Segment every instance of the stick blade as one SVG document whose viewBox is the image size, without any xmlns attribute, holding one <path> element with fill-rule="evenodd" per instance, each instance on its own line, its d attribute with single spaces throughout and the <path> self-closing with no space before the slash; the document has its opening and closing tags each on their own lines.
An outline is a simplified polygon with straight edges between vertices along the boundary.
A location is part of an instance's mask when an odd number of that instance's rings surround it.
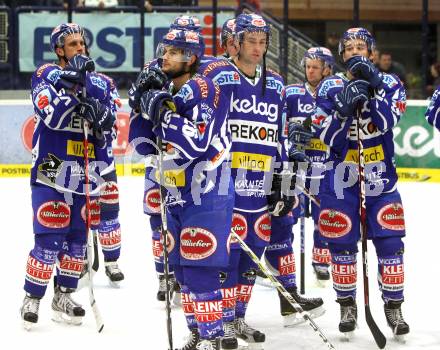
<svg viewBox="0 0 440 350">
<path fill-rule="evenodd" d="M 366 321 L 369 328 L 372 334 L 377 345 L 380 349 L 383 349 L 386 345 L 386 339 L 384 335 L 379 328 L 373 318 L 371 312 L 370 308 L 367 304 L 365 307 L 365 311 Z"/>
</svg>

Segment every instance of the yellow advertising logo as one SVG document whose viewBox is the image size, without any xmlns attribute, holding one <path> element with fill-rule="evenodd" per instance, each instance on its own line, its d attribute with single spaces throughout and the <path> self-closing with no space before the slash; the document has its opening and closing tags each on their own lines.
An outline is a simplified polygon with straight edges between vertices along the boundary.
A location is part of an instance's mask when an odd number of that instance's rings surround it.
<svg viewBox="0 0 440 350">
<path fill-rule="evenodd" d="M 67 143 L 67 154 L 80 157 L 84 156 L 84 146 L 82 141 L 76 141 L 68 140 Z M 90 143 L 88 145 L 88 154 L 89 158 L 95 158 L 94 145 Z"/>
<path fill-rule="evenodd" d="M 267 172 L 271 170 L 271 164 L 272 156 L 242 152 L 232 152 L 232 168 L 244 169 L 256 171 L 262 171 Z"/>
<path fill-rule="evenodd" d="M 172 170 L 168 170 L 164 171 L 164 182 L 165 187 L 184 187 L 186 183 L 185 178 L 185 174 L 184 170 L 176 169 L 177 170 L 170 169 Z M 160 182 L 159 170 L 156 170 L 155 176 L 158 183 Z"/>
<path fill-rule="evenodd" d="M 384 153 L 382 145 L 380 145 L 373 147 L 369 148 L 365 148 L 363 151 L 365 164 L 370 163 L 378 162 L 384 160 Z M 357 150 L 350 149 L 348 151 L 344 161 L 347 162 L 358 163 L 359 158 L 358 155 L 358 150 L 356 149 Z"/>
<path fill-rule="evenodd" d="M 310 145 L 306 147 L 306 150 L 321 151 L 326 152 L 327 150 L 327 145 L 323 143 L 320 139 L 314 138 L 312 138 L 310 142 Z"/>
</svg>

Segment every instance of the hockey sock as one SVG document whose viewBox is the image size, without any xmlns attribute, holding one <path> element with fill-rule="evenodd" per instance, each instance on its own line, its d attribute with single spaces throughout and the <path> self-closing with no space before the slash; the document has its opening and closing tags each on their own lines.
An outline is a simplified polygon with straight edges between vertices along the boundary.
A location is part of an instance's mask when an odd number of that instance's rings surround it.
<svg viewBox="0 0 440 350">
<path fill-rule="evenodd" d="M 330 247 L 331 251 L 332 263 L 332 271 L 333 287 L 336 292 L 338 298 L 344 298 L 350 296 L 355 300 L 356 296 L 357 268 L 357 261 L 356 257 L 357 249 L 347 250 L 339 250 L 336 252 L 332 250 L 332 247 Z"/>
<path fill-rule="evenodd" d="M 222 296 L 220 290 L 209 291 L 211 292 L 199 293 L 191 293 L 191 298 L 193 299 L 194 307 L 194 312 L 201 338 L 206 339 L 213 339 L 223 335 L 222 308 Z"/>
<path fill-rule="evenodd" d="M 244 318 L 246 313 L 247 306 L 251 297 L 252 290 L 255 283 L 256 277 L 256 266 L 255 264 L 244 251 L 240 251 L 240 256 L 237 291 L 237 299 L 235 313 L 237 318 Z M 265 247 L 255 247 L 250 247 L 258 257 L 261 257 Z"/>
<path fill-rule="evenodd" d="M 312 265 L 314 265 L 329 266 L 331 262 L 331 257 L 329 249 L 325 247 L 326 248 L 320 248 L 315 245 L 313 248 L 312 255 Z"/>
<path fill-rule="evenodd" d="M 192 300 L 190 294 L 188 287 L 186 285 L 182 285 L 184 286 L 181 286 L 181 292 L 182 308 L 186 319 L 187 325 L 190 330 L 196 328 L 197 328 L 197 322 L 195 318 L 194 309 L 194 305 Z"/>
<path fill-rule="evenodd" d="M 229 265 L 221 275 L 222 275 L 224 279 L 221 283 L 221 291 L 223 299 L 223 322 L 230 322 L 234 321 L 235 317 L 236 300 L 237 296 L 236 289 L 238 281 L 238 266 L 240 258 L 240 249 L 232 249 L 230 254 L 229 261 Z"/>
<path fill-rule="evenodd" d="M 24 289 L 26 292 L 36 297 L 43 297 L 47 288 L 47 286 L 51 278 L 56 259 L 57 256 L 62 246 L 62 242 L 64 241 L 64 234 L 48 234 L 39 234 L 35 235 L 35 242 L 34 247 L 30 252 L 27 261 Z"/>
<path fill-rule="evenodd" d="M 293 251 L 291 241 L 287 240 L 282 242 L 271 244 L 266 248 L 265 255 L 266 263 L 270 269 L 274 274 L 279 282 L 286 288 L 295 287 L 296 285 L 296 270 L 295 259 Z"/>
<path fill-rule="evenodd" d="M 99 239 L 104 257 L 104 261 L 117 261 L 120 255 L 121 245 L 121 231 L 118 217 L 111 219 L 106 219 L 105 217 L 107 213 L 101 212 L 101 221 L 98 229 Z"/>
<path fill-rule="evenodd" d="M 403 257 L 404 249 L 404 245 L 400 237 L 390 237 L 386 238 L 374 239 L 373 242 L 375 245 L 378 258 L 378 281 L 384 302 L 386 303 L 390 300 L 404 300 L 403 290 L 404 292 L 404 261 Z"/>
<path fill-rule="evenodd" d="M 86 242 L 79 239 L 75 241 L 64 242 L 63 249 L 59 252 L 58 256 L 57 267 L 57 285 L 68 288 L 75 289 L 77 288 L 79 278 L 83 269 L 86 245 Z"/>
</svg>

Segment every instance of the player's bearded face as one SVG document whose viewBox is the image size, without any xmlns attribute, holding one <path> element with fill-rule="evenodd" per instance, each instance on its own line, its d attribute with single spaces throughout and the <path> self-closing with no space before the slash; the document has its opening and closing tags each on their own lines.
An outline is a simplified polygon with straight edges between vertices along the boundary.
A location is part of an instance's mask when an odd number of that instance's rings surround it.
<svg viewBox="0 0 440 350">
<path fill-rule="evenodd" d="M 65 37 L 64 46 L 63 48 L 57 48 L 57 53 L 59 56 L 63 56 L 68 60 L 77 54 L 86 54 L 86 52 L 85 43 L 83 38 L 80 33 L 75 33 Z"/>
<path fill-rule="evenodd" d="M 370 53 L 369 53 L 367 44 L 364 40 L 358 39 L 350 39 L 352 40 L 347 40 L 344 44 L 343 61 L 345 62 L 352 57 L 357 55 L 358 56 L 362 56 L 368 58 L 370 57 Z"/>
<path fill-rule="evenodd" d="M 264 54 L 265 54 L 267 46 L 267 34 L 263 32 L 252 32 L 250 33 L 244 33 L 243 41 L 240 46 L 240 50 L 239 54 L 241 59 L 247 63 L 258 64 L 262 62 Z"/>
<path fill-rule="evenodd" d="M 305 66 L 306 78 L 309 83 L 313 86 L 317 86 L 322 79 L 324 78 L 326 71 L 328 68 L 324 66 L 324 63 L 319 59 L 313 59 L 307 58 L 306 61 Z"/>
</svg>

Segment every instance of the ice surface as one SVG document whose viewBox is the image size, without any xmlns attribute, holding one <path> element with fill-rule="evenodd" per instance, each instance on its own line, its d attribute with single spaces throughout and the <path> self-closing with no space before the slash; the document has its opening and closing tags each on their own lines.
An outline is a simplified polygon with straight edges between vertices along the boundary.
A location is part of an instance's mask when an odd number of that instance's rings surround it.
<svg viewBox="0 0 440 350">
<path fill-rule="evenodd" d="M 139 177 L 123 177 L 119 179 L 121 194 L 121 220 L 123 239 L 123 247 L 120 265 L 126 277 L 119 290 L 108 286 L 101 259 L 101 267 L 95 278 L 95 296 L 105 322 L 105 328 L 101 334 L 97 333 L 86 289 L 79 292 L 76 298 L 85 306 L 86 316 L 81 326 L 66 326 L 52 322 L 50 304 L 53 293 L 50 287 L 41 304 L 39 323 L 29 332 L 23 330 L 19 310 L 24 294 L 22 289 L 27 255 L 33 244 L 29 179 L 17 178 L 0 180 L 2 235 L 3 273 L 1 291 L 3 312 L 0 318 L 0 349 L 45 349 L 58 348 L 62 350 L 95 349 L 117 350 L 140 349 L 167 350 L 164 306 L 155 299 L 157 287 L 151 250 L 151 235 L 146 217 L 142 211 L 143 179 Z M 387 349 L 440 349 L 440 324 L 437 318 L 440 308 L 438 300 L 440 272 L 437 255 L 440 250 L 439 213 L 440 184 L 416 183 L 402 183 L 399 187 L 404 202 L 407 230 L 405 263 L 406 277 L 405 302 L 403 306 L 404 315 L 412 330 L 405 345 L 393 341 L 391 332 L 386 323 L 376 281 L 377 262 L 373 246 L 369 246 L 370 268 L 370 300 L 373 316 L 388 339 Z M 322 349 L 326 348 L 316 333 L 306 324 L 287 329 L 282 327 L 276 291 L 256 285 L 246 318 L 252 326 L 266 333 L 266 350 L 277 349 Z M 337 328 L 339 320 L 339 305 L 335 303 L 335 295 L 330 286 L 324 289 L 316 287 L 310 266 L 312 221 L 307 221 L 308 239 L 306 245 L 306 289 L 307 295 L 323 296 L 327 313 L 315 321 L 338 349 L 376 349 L 375 343 L 364 320 L 362 290 L 362 268 L 360 262 L 358 267 L 359 293 L 358 299 L 359 313 L 359 328 L 351 342 L 343 342 Z M 187 332 L 181 309 L 173 308 L 172 315 L 175 347 L 179 346 Z M 299 272 L 299 233 L 295 244 L 297 268 Z"/>
</svg>

